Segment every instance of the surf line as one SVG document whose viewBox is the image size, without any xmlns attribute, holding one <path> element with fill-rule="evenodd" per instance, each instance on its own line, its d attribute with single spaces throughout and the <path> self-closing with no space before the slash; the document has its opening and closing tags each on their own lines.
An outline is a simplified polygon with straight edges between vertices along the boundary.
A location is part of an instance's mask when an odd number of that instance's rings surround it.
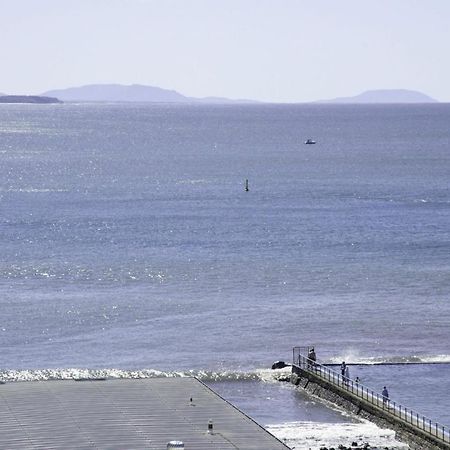
<svg viewBox="0 0 450 450">
<path fill-rule="evenodd" d="M 357 363 L 359 362 L 351 363 L 346 363 L 347 366 L 375 366 L 373 365 L 382 366 L 386 366 L 409 365 L 450 365 L 450 361 L 433 361 L 429 362 L 423 361 L 418 362 L 377 362 L 369 363 L 365 362 Z M 342 364 L 336 363 L 324 363 L 323 366 L 332 367 L 337 367 Z"/>
</svg>

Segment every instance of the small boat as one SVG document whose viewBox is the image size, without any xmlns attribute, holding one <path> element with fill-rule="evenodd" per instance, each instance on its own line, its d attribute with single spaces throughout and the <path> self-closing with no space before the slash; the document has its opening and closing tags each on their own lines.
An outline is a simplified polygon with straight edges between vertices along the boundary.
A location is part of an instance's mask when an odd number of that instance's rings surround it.
<svg viewBox="0 0 450 450">
<path fill-rule="evenodd" d="M 311 139 L 307 139 L 304 143 L 305 144 L 316 144 L 316 141 L 315 141 Z"/>
</svg>

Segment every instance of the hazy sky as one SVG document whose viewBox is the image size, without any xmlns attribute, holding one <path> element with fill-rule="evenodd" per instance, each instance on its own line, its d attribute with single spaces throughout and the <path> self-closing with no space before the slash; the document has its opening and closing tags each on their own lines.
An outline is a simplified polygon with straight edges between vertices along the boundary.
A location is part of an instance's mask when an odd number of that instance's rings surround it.
<svg viewBox="0 0 450 450">
<path fill-rule="evenodd" d="M 0 0 L 1 25 L 0 30 L 0 93 L 37 94 L 47 90 L 96 83 L 144 84 L 172 89 L 189 96 L 219 96 L 285 102 L 298 102 L 353 95 L 368 89 L 406 88 L 421 91 L 441 101 L 450 101 L 450 0 Z"/>
</svg>

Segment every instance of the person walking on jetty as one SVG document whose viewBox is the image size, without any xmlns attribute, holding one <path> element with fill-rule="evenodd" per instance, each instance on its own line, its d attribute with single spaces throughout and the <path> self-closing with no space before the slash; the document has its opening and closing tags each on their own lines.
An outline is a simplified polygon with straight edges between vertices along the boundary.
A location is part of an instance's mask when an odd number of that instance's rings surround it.
<svg viewBox="0 0 450 450">
<path fill-rule="evenodd" d="M 386 406 L 388 404 L 389 400 L 389 394 L 387 389 L 386 386 L 384 386 L 382 391 L 383 401 L 383 406 Z"/>
</svg>

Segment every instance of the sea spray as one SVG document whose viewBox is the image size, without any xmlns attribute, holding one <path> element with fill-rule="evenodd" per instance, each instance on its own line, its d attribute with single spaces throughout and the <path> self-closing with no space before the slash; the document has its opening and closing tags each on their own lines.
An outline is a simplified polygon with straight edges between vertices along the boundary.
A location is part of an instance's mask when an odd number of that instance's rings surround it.
<svg viewBox="0 0 450 450">
<path fill-rule="evenodd" d="M 391 430 L 382 429 L 367 421 L 359 423 L 322 423 L 303 421 L 305 422 L 293 422 L 274 425 L 267 425 L 266 429 L 293 449 L 304 449 L 319 450 L 324 447 L 331 448 L 337 448 L 340 446 L 351 446 L 353 442 L 358 444 L 358 448 L 363 448 L 365 443 L 369 443 L 371 450 L 378 448 L 394 450 L 400 450 L 409 449 L 408 445 L 399 442 L 395 440 L 395 432 Z"/>
</svg>

